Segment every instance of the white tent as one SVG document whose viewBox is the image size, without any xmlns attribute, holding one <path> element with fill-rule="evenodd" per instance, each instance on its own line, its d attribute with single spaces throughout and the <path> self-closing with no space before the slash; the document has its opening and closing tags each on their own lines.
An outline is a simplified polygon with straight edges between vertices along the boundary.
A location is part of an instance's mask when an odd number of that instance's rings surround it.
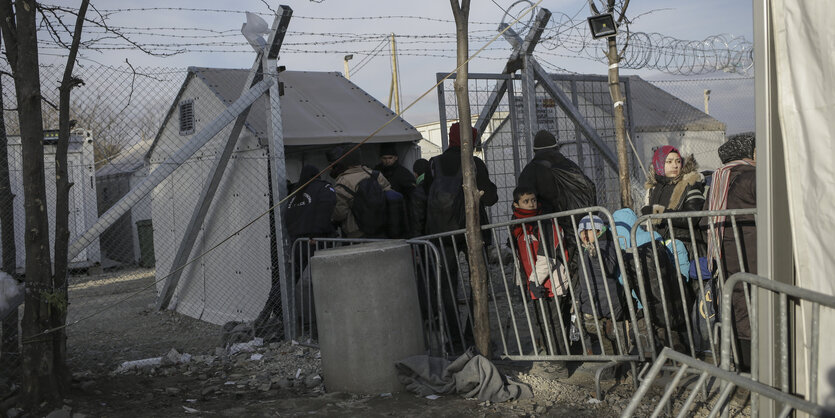
<svg viewBox="0 0 835 418">
<path fill-rule="evenodd" d="M 770 14 L 770 28 L 766 26 L 766 36 L 773 36 L 774 60 L 776 67 L 777 104 L 782 138 L 783 157 L 786 169 L 786 178 L 796 280 L 798 286 L 835 296 L 835 169 L 832 161 L 835 156 L 835 96 L 835 56 L 832 52 L 835 40 L 835 29 L 832 24 L 835 9 L 830 1 L 775 0 L 764 4 L 765 14 Z M 831 405 L 835 396 L 835 356 L 831 355 L 835 342 L 835 334 L 824 331 L 828 325 L 823 325 L 821 332 L 821 363 L 818 372 L 820 379 L 818 399 Z M 821 324 L 835 324 L 835 311 L 822 309 Z M 809 329 L 802 329 L 798 338 L 805 342 L 810 341 Z"/>
</svg>

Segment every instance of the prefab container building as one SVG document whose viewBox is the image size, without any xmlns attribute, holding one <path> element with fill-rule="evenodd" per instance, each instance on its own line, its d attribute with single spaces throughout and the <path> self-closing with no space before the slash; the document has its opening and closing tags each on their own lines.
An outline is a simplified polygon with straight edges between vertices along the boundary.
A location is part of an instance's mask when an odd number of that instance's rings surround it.
<svg viewBox="0 0 835 418">
<path fill-rule="evenodd" d="M 267 214 L 274 201 L 271 190 L 267 127 L 274 115 L 267 115 L 266 99 L 262 96 L 252 106 L 190 256 L 195 261 L 185 266 L 172 302 L 178 312 L 216 324 L 254 319 L 264 306 L 274 280 L 278 280 L 276 247 L 274 243 L 275 216 Z M 408 168 L 419 155 L 416 143 L 421 136 L 411 125 L 338 73 L 324 72 L 285 71 L 278 74 L 281 85 L 281 130 L 283 134 L 286 172 L 289 180 L 296 181 L 303 164 L 313 164 L 320 168 L 327 166 L 325 153 L 339 143 L 359 143 L 381 128 L 361 149 L 365 163 L 372 165 L 377 162 L 379 143 L 396 143 L 402 163 Z M 240 95 L 248 74 L 248 70 L 197 68 L 192 66 L 146 157 L 152 171 L 208 124 Z M 152 191 L 152 216 L 158 291 L 174 268 L 173 261 L 215 157 L 231 132 L 231 123 Z M 196 257 L 210 250 L 205 256 Z"/>
<path fill-rule="evenodd" d="M 93 144 L 92 134 L 88 131 L 76 130 L 70 137 L 67 158 L 69 181 L 72 185 L 69 194 L 69 221 L 70 243 L 79 236 L 98 219 L 96 192 Z M 11 188 L 14 196 L 13 205 L 17 271 L 23 273 L 25 268 L 25 247 L 24 243 L 25 227 L 24 194 L 23 185 L 21 136 L 8 136 L 8 160 Z M 50 250 L 51 258 L 54 259 L 54 230 L 56 214 L 55 209 L 56 186 L 55 177 L 55 156 L 57 137 L 57 131 L 47 131 L 43 142 L 48 220 L 49 224 Z M 98 239 L 70 261 L 70 268 L 84 268 L 96 265 L 101 261 Z"/>
<path fill-rule="evenodd" d="M 96 171 L 96 184 L 99 215 L 104 213 L 147 176 L 149 168 L 145 163 L 144 157 L 151 145 L 151 141 L 142 141 L 122 151 L 114 158 Z M 141 247 L 151 244 L 146 242 L 140 243 L 139 229 L 144 221 L 151 221 L 151 199 L 149 194 L 117 221 L 112 226 L 102 233 L 100 240 L 103 259 L 108 263 L 153 265 L 152 252 L 145 251 L 145 257 L 149 260 L 142 260 L 143 254 Z"/>
</svg>

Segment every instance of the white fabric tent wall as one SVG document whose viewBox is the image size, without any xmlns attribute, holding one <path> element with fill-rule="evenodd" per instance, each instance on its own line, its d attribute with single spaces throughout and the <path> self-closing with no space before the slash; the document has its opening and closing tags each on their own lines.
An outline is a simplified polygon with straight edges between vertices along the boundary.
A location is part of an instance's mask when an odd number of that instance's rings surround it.
<svg viewBox="0 0 835 418">
<path fill-rule="evenodd" d="M 835 113 L 835 57 L 832 52 L 835 47 L 835 28 L 832 24 L 835 13 L 831 1 L 773 0 L 771 4 L 772 21 L 776 55 L 779 108 L 784 145 L 795 264 L 798 286 L 835 296 L 835 227 L 835 166 L 832 161 L 835 156 L 835 122 L 831 119 Z M 829 325 L 835 323 L 835 312 L 823 309 L 821 313 L 821 362 L 819 370 L 819 401 L 831 405 L 835 400 L 835 356 L 831 355 L 835 342 L 835 333 L 827 332 Z M 809 333 L 806 328 L 800 337 L 809 342 Z M 805 311 L 808 322 L 808 307 Z"/>
</svg>

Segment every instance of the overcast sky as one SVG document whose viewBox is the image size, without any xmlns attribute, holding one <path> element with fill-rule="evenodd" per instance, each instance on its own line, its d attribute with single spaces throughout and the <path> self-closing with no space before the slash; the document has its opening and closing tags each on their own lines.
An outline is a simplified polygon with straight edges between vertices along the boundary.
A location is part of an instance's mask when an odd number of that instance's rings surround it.
<svg viewBox="0 0 835 418">
<path fill-rule="evenodd" d="M 449 0 L 404 1 L 400 0 L 324 0 L 318 1 L 285 1 L 294 11 L 279 62 L 290 70 L 343 71 L 343 55 L 353 54 L 351 80 L 385 104 L 388 98 L 391 76 L 391 62 L 384 36 L 395 32 L 399 54 L 400 83 L 404 107 L 433 86 L 438 72 L 450 72 L 455 66 L 454 26 Z M 246 68 L 251 66 L 254 54 L 238 31 L 245 18 L 243 11 L 253 11 L 272 23 L 267 4 L 260 0 L 238 0 L 234 2 L 215 0 L 141 0 L 92 0 L 101 12 L 110 13 L 107 22 L 140 43 L 165 45 L 189 43 L 179 47 L 189 52 L 165 58 L 147 56 L 135 50 L 123 49 L 84 52 L 83 56 L 101 63 L 123 65 L 126 58 L 135 66 L 157 66 L 185 68 L 191 66 Z M 694 1 L 646 0 L 631 0 L 628 15 L 632 20 L 631 31 L 654 32 L 684 40 L 701 40 L 713 35 L 728 34 L 753 41 L 751 1 L 703 0 Z M 499 21 L 513 19 L 505 16 L 504 9 L 518 2 L 514 0 L 473 0 L 470 18 L 471 53 L 482 47 L 496 34 Z M 588 57 L 595 49 L 590 47 L 579 53 L 574 48 L 559 47 L 549 51 L 544 45 L 537 48 L 538 59 L 548 69 L 605 75 L 606 66 Z M 551 10 L 555 27 L 571 18 L 580 25 L 580 30 L 564 34 L 565 43 L 574 45 L 586 35 L 585 19 L 590 13 L 585 0 L 544 0 L 540 5 Z M 470 64 L 470 72 L 501 73 L 510 51 L 509 44 L 503 39 L 498 39 Z M 437 120 L 436 97 L 434 91 L 403 116 L 414 124 Z M 671 79 L 677 76 L 653 70 L 623 70 L 624 74 L 638 74 L 650 79 Z M 208 11 L 192 10 L 113 10 L 155 7 L 213 9 Z M 57 57 L 44 54 L 41 62 L 56 62 Z M 376 46 L 382 48 L 373 59 L 367 59 Z M 720 72 L 698 77 L 729 77 Z M 511 11 L 514 16 L 523 9 L 518 3 Z M 60 51 L 41 50 L 46 54 Z M 75 4 L 61 0 L 62 5 Z"/>
</svg>

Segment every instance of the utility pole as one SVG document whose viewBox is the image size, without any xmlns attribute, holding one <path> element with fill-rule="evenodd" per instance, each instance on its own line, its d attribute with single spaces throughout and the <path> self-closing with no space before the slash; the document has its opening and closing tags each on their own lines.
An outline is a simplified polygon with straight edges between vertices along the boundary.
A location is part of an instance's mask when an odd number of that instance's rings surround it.
<svg viewBox="0 0 835 418">
<path fill-rule="evenodd" d="M 609 90 L 613 105 L 617 150 L 618 170 L 620 190 L 620 202 L 622 207 L 631 208 L 633 203 L 631 195 L 631 183 L 629 177 L 629 170 L 626 143 L 626 132 L 624 112 L 625 99 L 620 88 L 619 71 L 619 63 L 622 57 L 623 51 L 619 53 L 617 48 L 616 35 L 607 36 L 607 48 L 606 55 L 609 64 L 608 77 Z M 620 11 L 616 26 L 620 26 L 624 22 L 626 10 L 629 4 L 629 0 L 625 0 Z M 606 0 L 606 11 L 612 15 L 615 11 L 616 0 Z M 592 12 L 596 15 L 601 15 L 593 0 L 588 0 Z"/>
<path fill-rule="evenodd" d="M 395 34 L 391 32 L 390 37 L 391 60 L 392 64 L 392 78 L 388 103 L 389 108 L 392 106 L 392 96 L 394 99 L 395 112 L 400 115 L 399 79 L 398 75 L 397 62 L 396 49 Z"/>
<path fill-rule="evenodd" d="M 344 56 L 344 74 L 346 79 L 350 80 L 349 62 L 353 57 L 352 53 Z"/>
</svg>

